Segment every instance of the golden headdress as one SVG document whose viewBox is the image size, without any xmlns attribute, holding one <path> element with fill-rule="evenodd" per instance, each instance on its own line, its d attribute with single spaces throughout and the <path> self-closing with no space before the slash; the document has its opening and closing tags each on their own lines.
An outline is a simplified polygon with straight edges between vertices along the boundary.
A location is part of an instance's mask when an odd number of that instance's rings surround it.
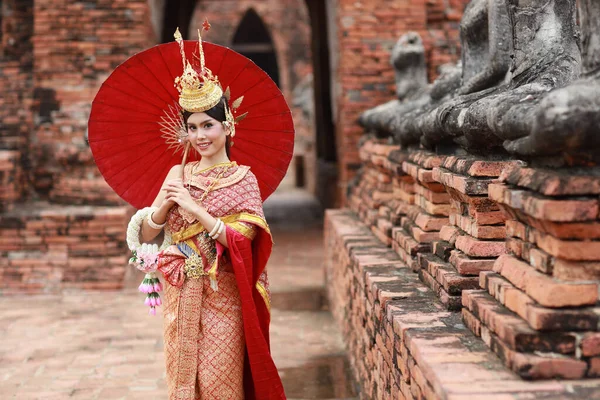
<svg viewBox="0 0 600 400">
<path fill-rule="evenodd" d="M 174 34 L 176 42 L 179 44 L 184 68 L 182 75 L 175 79 L 175 86 L 179 92 L 179 104 L 183 110 L 190 112 L 203 112 L 212 108 L 218 104 L 223 95 L 223 90 L 217 77 L 213 75 L 212 71 L 205 66 L 204 54 L 202 44 L 201 31 L 198 29 L 199 51 L 200 67 L 197 71 L 186 58 L 183 39 L 178 28 Z M 207 29 L 208 25 L 206 23 L 203 29 Z"/>
</svg>

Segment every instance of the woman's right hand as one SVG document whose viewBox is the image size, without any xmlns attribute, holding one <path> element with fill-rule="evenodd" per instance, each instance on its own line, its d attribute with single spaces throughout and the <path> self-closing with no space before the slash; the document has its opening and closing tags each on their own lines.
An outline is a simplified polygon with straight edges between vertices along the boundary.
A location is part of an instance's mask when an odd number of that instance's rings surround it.
<svg viewBox="0 0 600 400">
<path fill-rule="evenodd" d="M 173 200 L 169 200 L 165 198 L 162 202 L 159 208 L 160 208 L 166 211 L 168 211 L 177 203 Z"/>
</svg>

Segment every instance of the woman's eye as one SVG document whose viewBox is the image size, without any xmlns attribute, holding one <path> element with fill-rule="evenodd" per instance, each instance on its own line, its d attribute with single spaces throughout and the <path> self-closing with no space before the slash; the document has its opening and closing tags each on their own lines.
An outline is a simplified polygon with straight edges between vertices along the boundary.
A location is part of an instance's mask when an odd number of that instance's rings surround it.
<svg viewBox="0 0 600 400">
<path fill-rule="evenodd" d="M 208 123 L 207 124 L 206 123 L 204 127 L 206 128 L 209 128 L 213 126 L 213 124 L 212 123 Z"/>
</svg>

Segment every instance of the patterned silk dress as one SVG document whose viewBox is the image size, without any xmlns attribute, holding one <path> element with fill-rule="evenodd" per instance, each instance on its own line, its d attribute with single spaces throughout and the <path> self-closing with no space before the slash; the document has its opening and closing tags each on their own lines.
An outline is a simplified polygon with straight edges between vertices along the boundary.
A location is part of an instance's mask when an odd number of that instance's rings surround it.
<svg viewBox="0 0 600 400">
<path fill-rule="evenodd" d="M 232 400 L 258 397 L 250 393 L 246 397 L 244 391 L 244 374 L 252 375 L 247 371 L 244 322 L 242 311 L 242 302 L 229 252 L 224 246 L 209 237 L 206 229 L 190 214 L 176 205 L 172 208 L 167 217 L 168 227 L 172 235 L 174 244 L 164 251 L 159 258 L 159 269 L 165 277 L 164 316 L 164 339 L 169 400 L 220 399 Z M 198 163 L 189 163 L 184 170 L 184 185 L 210 215 L 220 218 L 225 222 L 228 236 L 233 235 L 252 241 L 260 230 L 268 230 L 263 214 L 261 197 L 255 177 L 246 166 L 239 166 L 234 163 L 219 164 L 205 170 L 195 171 Z M 270 298 L 266 270 L 262 269 L 254 287 L 266 309 L 270 310 Z"/>
</svg>

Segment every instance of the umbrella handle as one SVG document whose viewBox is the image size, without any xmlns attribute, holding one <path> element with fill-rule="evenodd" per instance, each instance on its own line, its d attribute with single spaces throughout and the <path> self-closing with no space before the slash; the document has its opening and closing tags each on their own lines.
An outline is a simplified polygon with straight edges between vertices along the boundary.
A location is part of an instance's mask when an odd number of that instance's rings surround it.
<svg viewBox="0 0 600 400">
<path fill-rule="evenodd" d="M 182 162 L 181 167 L 182 165 L 181 172 L 181 179 L 183 179 L 184 172 L 184 168 L 186 163 L 190 147 L 190 143 L 188 140 L 185 146 Z"/>
</svg>

